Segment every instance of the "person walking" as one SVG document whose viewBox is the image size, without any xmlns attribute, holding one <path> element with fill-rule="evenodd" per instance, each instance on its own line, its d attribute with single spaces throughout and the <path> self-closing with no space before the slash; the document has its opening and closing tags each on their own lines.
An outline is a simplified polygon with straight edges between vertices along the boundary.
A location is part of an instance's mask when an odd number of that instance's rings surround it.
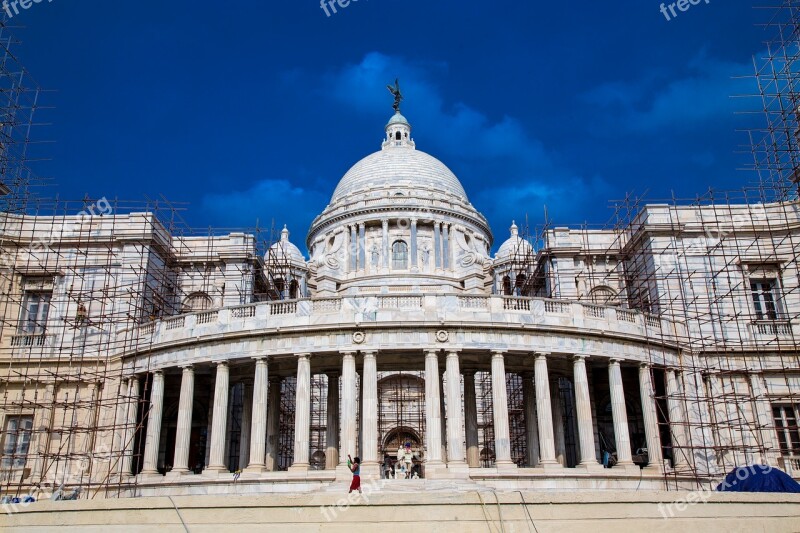
<svg viewBox="0 0 800 533">
<path fill-rule="evenodd" d="M 355 490 L 358 490 L 359 493 L 362 493 L 360 480 L 360 459 L 361 458 L 357 457 L 353 460 L 348 454 L 348 467 L 353 474 L 353 479 L 351 483 L 349 493 L 351 493 Z"/>
</svg>

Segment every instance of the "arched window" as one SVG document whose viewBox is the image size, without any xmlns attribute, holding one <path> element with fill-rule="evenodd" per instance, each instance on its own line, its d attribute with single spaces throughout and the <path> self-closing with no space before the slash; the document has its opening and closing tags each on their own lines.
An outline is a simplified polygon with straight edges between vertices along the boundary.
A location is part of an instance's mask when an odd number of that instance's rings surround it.
<svg viewBox="0 0 800 533">
<path fill-rule="evenodd" d="M 273 283 L 274 293 L 275 291 L 274 297 L 279 300 L 285 299 L 285 283 L 283 278 L 276 278 Z"/>
<path fill-rule="evenodd" d="M 597 287 L 591 291 L 589 296 L 592 303 L 600 305 L 619 305 L 618 294 L 612 289 L 605 286 Z"/>
<path fill-rule="evenodd" d="M 506 275 L 507 276 L 504 276 L 502 281 L 503 287 L 503 295 L 510 296 L 512 295 L 512 289 L 511 280 L 510 276 Z"/>
<path fill-rule="evenodd" d="M 186 313 L 202 311 L 212 308 L 212 300 L 210 296 L 203 292 L 198 292 L 189 295 L 184 302 L 182 311 Z"/>
<path fill-rule="evenodd" d="M 402 139 L 401 131 L 400 133 L 399 130 L 396 134 L 396 139 L 397 141 L 401 141 Z"/>
<path fill-rule="evenodd" d="M 392 246 L 392 268 L 398 270 L 404 270 L 408 268 L 408 247 L 406 243 L 402 241 L 396 241 Z"/>
<path fill-rule="evenodd" d="M 290 283 L 289 295 L 289 299 L 297 299 L 299 295 L 298 296 L 299 290 L 299 285 L 297 281 L 298 280 L 292 280 Z"/>
<path fill-rule="evenodd" d="M 527 277 L 521 273 L 517 275 L 516 279 L 515 296 L 526 296 L 526 286 L 525 288 Z"/>
</svg>

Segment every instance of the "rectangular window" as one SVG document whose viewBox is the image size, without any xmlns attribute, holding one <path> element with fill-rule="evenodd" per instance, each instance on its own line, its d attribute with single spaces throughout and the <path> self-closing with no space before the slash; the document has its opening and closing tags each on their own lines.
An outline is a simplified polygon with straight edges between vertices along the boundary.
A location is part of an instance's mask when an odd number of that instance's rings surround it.
<svg viewBox="0 0 800 533">
<path fill-rule="evenodd" d="M 6 418 L 3 439 L 3 447 L 2 462 L 0 462 L 2 469 L 6 470 L 24 467 L 27 460 L 32 432 L 33 424 L 33 416 L 10 416 Z"/>
<path fill-rule="evenodd" d="M 769 279 L 751 279 L 751 291 L 757 320 L 777 320 L 781 315 L 778 303 L 779 297 L 778 291 L 779 287 L 777 278 Z"/>
<path fill-rule="evenodd" d="M 789 455 L 796 456 L 800 456 L 800 431 L 798 428 L 798 411 L 800 411 L 800 405 L 777 405 L 772 408 L 781 454 L 785 456 Z"/>
<path fill-rule="evenodd" d="M 46 325 L 52 296 L 52 292 L 33 291 L 26 291 L 24 296 L 23 305 L 21 311 L 19 325 L 19 332 L 23 334 L 40 335 L 45 333 Z"/>
</svg>

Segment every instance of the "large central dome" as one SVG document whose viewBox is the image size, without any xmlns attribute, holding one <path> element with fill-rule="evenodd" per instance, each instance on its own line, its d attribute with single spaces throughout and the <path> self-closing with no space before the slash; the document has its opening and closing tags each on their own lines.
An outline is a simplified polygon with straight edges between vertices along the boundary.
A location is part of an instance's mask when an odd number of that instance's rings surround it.
<svg viewBox="0 0 800 533">
<path fill-rule="evenodd" d="M 466 199 L 466 193 L 458 179 L 450 169 L 435 157 L 410 147 L 402 147 L 383 150 L 367 156 L 351 168 L 342 179 L 335 190 L 331 202 L 336 202 L 344 197 L 389 185 L 393 188 L 417 189 L 428 187 Z"/>
<path fill-rule="evenodd" d="M 349 170 L 341 180 L 334 192 L 331 204 L 348 197 L 388 187 L 394 190 L 403 189 L 417 193 L 422 189 L 430 189 L 448 196 L 454 196 L 464 202 L 468 202 L 466 193 L 458 179 L 450 169 L 440 161 L 426 153 L 417 150 L 414 141 L 410 138 L 411 126 L 403 115 L 397 112 L 385 127 L 387 136 L 380 151 L 368 156 L 360 161 Z"/>
</svg>

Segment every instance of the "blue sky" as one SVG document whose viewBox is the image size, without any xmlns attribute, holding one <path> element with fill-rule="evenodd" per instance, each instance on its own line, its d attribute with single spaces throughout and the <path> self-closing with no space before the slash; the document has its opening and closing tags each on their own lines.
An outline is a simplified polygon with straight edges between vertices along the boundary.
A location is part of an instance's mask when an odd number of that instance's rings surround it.
<svg viewBox="0 0 800 533">
<path fill-rule="evenodd" d="M 403 111 L 412 123 L 417 147 L 441 159 L 459 176 L 473 204 L 489 218 L 498 246 L 507 236 L 511 219 L 528 217 L 532 227 L 543 221 L 544 204 L 557 225 L 602 224 L 610 218 L 609 201 L 634 191 L 656 201 L 673 195 L 690 198 L 709 189 L 738 189 L 750 182 L 746 155 L 735 153 L 746 138 L 735 130 L 758 125 L 760 117 L 735 114 L 759 104 L 730 97 L 754 91 L 753 81 L 733 78 L 752 74 L 752 56 L 763 49 L 765 12 L 752 9 L 750 0 L 710 0 L 667 22 L 655 0 L 556 2 L 494 0 L 490 2 L 359 0 L 327 18 L 317 0 L 206 2 L 58 0 L 34 5 L 14 18 L 23 45 L 16 52 L 48 93 L 40 119 L 52 124 L 37 135 L 55 142 L 44 149 L 51 160 L 35 168 L 58 184 L 51 192 L 65 198 L 101 197 L 137 200 L 160 195 L 189 205 L 184 217 L 191 226 L 232 228 L 288 224 L 300 246 L 313 217 L 325 207 L 340 177 L 358 160 L 379 148 L 393 100 L 384 86 L 399 77 L 406 96 Z"/>
</svg>

